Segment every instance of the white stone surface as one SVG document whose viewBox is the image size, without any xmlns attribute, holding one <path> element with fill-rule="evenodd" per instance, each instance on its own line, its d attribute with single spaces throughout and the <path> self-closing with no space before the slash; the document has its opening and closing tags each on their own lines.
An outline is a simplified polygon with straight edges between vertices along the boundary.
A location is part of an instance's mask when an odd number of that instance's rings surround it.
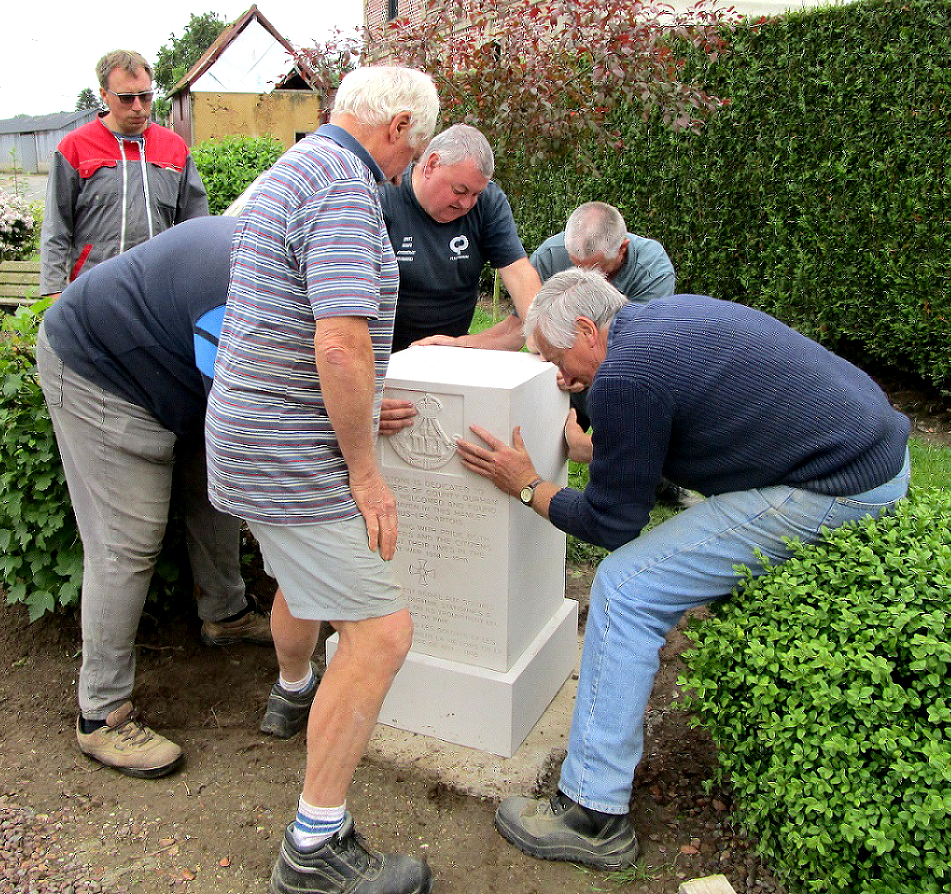
<svg viewBox="0 0 951 894">
<path fill-rule="evenodd" d="M 578 603 L 564 598 L 560 608 L 508 672 L 502 673 L 411 651 L 388 693 L 379 717 L 379 723 L 508 758 L 512 757 L 531 732 L 574 668 L 577 644 Z M 328 661 L 336 650 L 338 637 L 335 633 L 327 642 Z"/>
<path fill-rule="evenodd" d="M 541 517 L 463 466 L 455 451 L 456 437 L 477 440 L 469 427 L 475 423 L 510 444 L 513 428 L 518 425 L 539 475 L 561 484 L 568 479 L 563 433 L 569 398 L 557 388 L 555 367 L 531 354 L 431 346 L 411 348 L 391 357 L 385 396 L 412 400 L 420 414 L 414 427 L 378 443 L 379 462 L 399 506 L 399 539 L 393 567 L 407 600 L 415 625 L 414 646 L 387 699 L 380 719 L 385 724 L 510 757 L 534 726 L 571 671 L 576 657 L 577 604 L 564 598 L 566 537 Z M 328 642 L 328 658 L 336 646 Z"/>
<path fill-rule="evenodd" d="M 433 346 L 410 348 L 391 357 L 385 396 L 413 400 L 422 416 L 412 430 L 379 441 L 381 467 L 399 506 L 399 540 L 393 565 L 408 600 L 415 624 L 414 652 L 507 672 L 561 606 L 564 595 L 565 537 L 540 516 L 497 489 L 491 482 L 465 469 L 455 453 L 455 437 L 477 440 L 468 428 L 475 423 L 510 444 L 513 426 L 518 425 L 538 472 L 548 480 L 566 483 L 567 469 L 562 433 L 568 409 L 568 397 L 557 388 L 555 367 L 530 354 Z"/>
</svg>

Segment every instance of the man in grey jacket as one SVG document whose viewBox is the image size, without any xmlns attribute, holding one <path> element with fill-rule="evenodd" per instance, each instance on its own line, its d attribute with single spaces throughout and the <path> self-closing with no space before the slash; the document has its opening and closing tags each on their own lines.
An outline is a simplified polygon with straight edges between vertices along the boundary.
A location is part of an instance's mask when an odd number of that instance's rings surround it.
<svg viewBox="0 0 951 894">
<path fill-rule="evenodd" d="M 185 142 L 174 132 L 150 122 L 153 69 L 140 54 L 119 49 L 104 56 L 96 66 L 101 98 L 108 111 L 64 137 L 51 159 L 41 243 L 41 293 L 56 296 L 81 273 L 187 219 L 208 215 L 207 196 Z"/>
</svg>

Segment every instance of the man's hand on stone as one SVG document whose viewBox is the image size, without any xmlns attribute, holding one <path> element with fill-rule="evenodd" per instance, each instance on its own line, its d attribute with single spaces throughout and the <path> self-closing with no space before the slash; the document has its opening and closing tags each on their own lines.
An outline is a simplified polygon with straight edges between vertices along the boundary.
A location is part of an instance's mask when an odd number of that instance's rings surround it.
<svg viewBox="0 0 951 894">
<path fill-rule="evenodd" d="M 481 427 L 473 425 L 470 430 L 488 446 L 483 446 L 459 439 L 456 443 L 459 455 L 465 467 L 490 480 L 501 490 L 511 496 L 518 496 L 522 488 L 539 478 L 524 444 L 519 427 L 514 428 L 512 438 L 512 446 L 510 447 Z"/>
<path fill-rule="evenodd" d="M 393 494 L 378 471 L 365 480 L 358 481 L 351 475 L 349 484 L 353 498 L 366 523 L 368 535 L 368 544 L 371 551 L 378 551 L 383 560 L 391 560 L 394 554 L 397 540 L 397 504 Z"/>
<path fill-rule="evenodd" d="M 569 412 L 568 418 L 565 428 L 565 439 L 568 449 L 568 457 L 573 461 L 586 464 L 590 464 L 593 454 L 592 437 L 580 427 L 577 421 L 577 412 L 572 408 Z"/>
<path fill-rule="evenodd" d="M 458 338 L 440 334 L 437 334 L 412 342 L 411 346 L 427 346 L 432 345 L 458 347 L 466 347 L 461 342 L 463 337 Z"/>
<path fill-rule="evenodd" d="M 387 437 L 397 433 L 403 429 L 413 425 L 417 412 L 412 401 L 383 397 L 381 403 L 381 408 L 379 428 L 379 433 Z"/>
</svg>

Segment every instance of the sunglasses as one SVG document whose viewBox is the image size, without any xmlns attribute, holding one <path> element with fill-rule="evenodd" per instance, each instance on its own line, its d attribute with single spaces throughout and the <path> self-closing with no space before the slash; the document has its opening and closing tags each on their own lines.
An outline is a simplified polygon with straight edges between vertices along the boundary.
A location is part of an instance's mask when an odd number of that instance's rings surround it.
<svg viewBox="0 0 951 894">
<path fill-rule="evenodd" d="M 154 91 L 146 91 L 135 93 L 118 93 L 107 89 L 106 92 L 111 94 L 117 98 L 123 106 L 132 106 L 137 98 L 143 106 L 153 101 Z"/>
</svg>

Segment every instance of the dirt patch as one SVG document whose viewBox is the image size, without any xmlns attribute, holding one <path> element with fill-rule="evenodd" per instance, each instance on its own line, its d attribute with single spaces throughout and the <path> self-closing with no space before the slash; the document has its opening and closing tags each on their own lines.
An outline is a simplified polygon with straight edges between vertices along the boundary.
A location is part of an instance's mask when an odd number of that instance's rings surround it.
<svg viewBox="0 0 951 894">
<path fill-rule="evenodd" d="M 72 892 L 164 892 L 180 890 L 205 894 L 247 894 L 264 891 L 284 826 L 292 816 L 303 779 L 304 739 L 279 742 L 257 732 L 260 714 L 277 670 L 272 651 L 252 645 L 210 650 L 198 642 L 199 621 L 190 608 L 160 617 L 145 615 L 140 629 L 135 700 L 153 725 L 183 745 L 188 760 L 180 773 L 156 781 L 133 780 L 96 765 L 77 751 L 74 733 L 80 637 L 75 618 L 49 618 L 28 626 L 22 607 L 0 606 L 0 703 L 8 720 L 0 732 L 0 829 L 13 829 L 0 847 L 12 888 L 0 877 L 0 891 Z M 647 754 L 639 770 L 632 816 L 644 849 L 636 878 L 626 882 L 569 865 L 532 860 L 507 845 L 493 830 L 494 803 L 460 795 L 422 774 L 366 761 L 359 767 L 348 804 L 373 846 L 428 857 L 441 892 L 558 892 L 612 890 L 657 894 L 674 891 L 682 879 L 725 870 L 740 892 L 748 879 L 768 891 L 777 887 L 748 844 L 731 826 L 728 794 L 703 790 L 715 762 L 713 745 L 675 709 L 683 637 L 678 632 L 667 645 L 649 716 Z M 569 594 L 585 603 L 591 572 L 568 576 Z"/>
</svg>

